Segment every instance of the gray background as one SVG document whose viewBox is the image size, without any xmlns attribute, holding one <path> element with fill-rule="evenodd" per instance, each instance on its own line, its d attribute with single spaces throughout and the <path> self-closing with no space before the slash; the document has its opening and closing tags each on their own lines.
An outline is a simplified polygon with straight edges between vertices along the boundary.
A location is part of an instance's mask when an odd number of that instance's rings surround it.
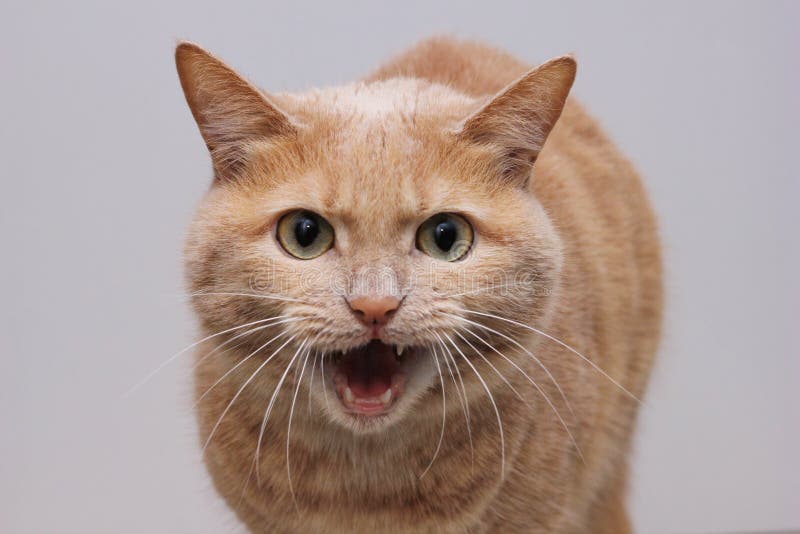
<svg viewBox="0 0 800 534">
<path fill-rule="evenodd" d="M 463 2 L 448 7 L 410 0 L 400 8 L 353 2 L 227 4 L 223 2 L 149 3 L 3 3 L 0 11 L 0 171 L 2 178 L 0 424 L 0 532 L 220 532 L 241 529 L 213 491 L 201 463 L 190 408 L 188 362 L 184 359 L 164 369 L 130 398 L 121 394 L 167 357 L 194 339 L 194 326 L 182 293 L 180 246 L 189 215 L 209 183 L 210 162 L 179 90 L 171 53 L 177 38 L 190 38 L 213 50 L 266 89 L 291 90 L 351 80 L 419 38 L 439 31 L 479 38 L 506 48 L 533 63 L 572 50 L 581 63 L 575 91 L 641 170 L 661 218 L 666 254 L 668 307 L 663 347 L 637 437 L 630 505 L 640 532 L 710 532 L 800 528 L 800 387 L 798 206 L 799 44 L 800 3 L 665 2 L 660 7 L 635 4 Z"/>
</svg>

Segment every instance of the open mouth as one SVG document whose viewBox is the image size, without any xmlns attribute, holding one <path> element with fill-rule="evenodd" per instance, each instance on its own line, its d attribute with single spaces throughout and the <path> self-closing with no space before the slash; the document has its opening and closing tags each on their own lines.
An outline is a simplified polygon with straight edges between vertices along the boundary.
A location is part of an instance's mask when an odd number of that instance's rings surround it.
<svg viewBox="0 0 800 534">
<path fill-rule="evenodd" d="M 334 353 L 331 358 L 334 363 L 332 379 L 339 398 L 346 410 L 357 415 L 376 416 L 388 413 L 403 393 L 407 377 L 406 368 L 416 352 L 414 348 L 386 344 L 378 340 L 373 340 L 364 346 L 344 352 Z"/>
</svg>

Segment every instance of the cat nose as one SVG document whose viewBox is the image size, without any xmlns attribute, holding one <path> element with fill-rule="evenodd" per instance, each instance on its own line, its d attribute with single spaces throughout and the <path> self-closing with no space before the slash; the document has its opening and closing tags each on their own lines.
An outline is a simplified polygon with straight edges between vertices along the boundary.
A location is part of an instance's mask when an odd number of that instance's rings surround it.
<svg viewBox="0 0 800 534">
<path fill-rule="evenodd" d="M 369 327 L 379 327 L 383 326 L 387 323 L 391 316 L 399 307 L 401 300 L 392 296 L 360 296 L 348 300 L 349 307 L 354 311 L 360 322 Z"/>
</svg>

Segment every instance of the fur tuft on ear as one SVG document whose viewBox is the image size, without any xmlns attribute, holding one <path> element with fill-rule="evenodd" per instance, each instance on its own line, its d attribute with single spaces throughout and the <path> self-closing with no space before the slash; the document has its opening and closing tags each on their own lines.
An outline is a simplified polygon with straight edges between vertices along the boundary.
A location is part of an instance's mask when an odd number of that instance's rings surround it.
<svg viewBox="0 0 800 534">
<path fill-rule="evenodd" d="M 463 122 L 457 136 L 470 142 L 488 145 L 499 148 L 502 152 L 500 164 L 503 174 L 515 181 L 527 183 L 531 168 L 551 130 L 560 116 L 575 77 L 577 62 L 570 56 L 563 56 L 551 60 L 529 71 L 507 86 Z"/>
<path fill-rule="evenodd" d="M 233 177 L 239 172 L 245 160 L 248 142 L 278 136 L 294 136 L 296 131 L 288 116 L 269 100 L 267 96 L 240 76 L 235 71 L 194 43 L 182 42 L 177 46 L 175 54 L 176 66 L 185 97 L 206 144 L 211 154 L 217 180 Z"/>
</svg>

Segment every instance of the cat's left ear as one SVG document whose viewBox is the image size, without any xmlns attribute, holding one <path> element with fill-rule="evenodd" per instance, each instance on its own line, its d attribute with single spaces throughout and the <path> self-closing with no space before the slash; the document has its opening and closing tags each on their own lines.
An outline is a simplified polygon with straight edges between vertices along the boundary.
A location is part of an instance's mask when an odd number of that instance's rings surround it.
<svg viewBox="0 0 800 534">
<path fill-rule="evenodd" d="M 500 150 L 500 165 L 502 173 L 516 183 L 527 183 L 532 165 L 538 156 L 547 137 L 560 116 L 576 74 L 576 63 L 572 56 L 563 56 L 551 60 L 529 71 L 507 86 L 464 121 L 457 135 L 470 142 L 489 145 Z"/>
</svg>

